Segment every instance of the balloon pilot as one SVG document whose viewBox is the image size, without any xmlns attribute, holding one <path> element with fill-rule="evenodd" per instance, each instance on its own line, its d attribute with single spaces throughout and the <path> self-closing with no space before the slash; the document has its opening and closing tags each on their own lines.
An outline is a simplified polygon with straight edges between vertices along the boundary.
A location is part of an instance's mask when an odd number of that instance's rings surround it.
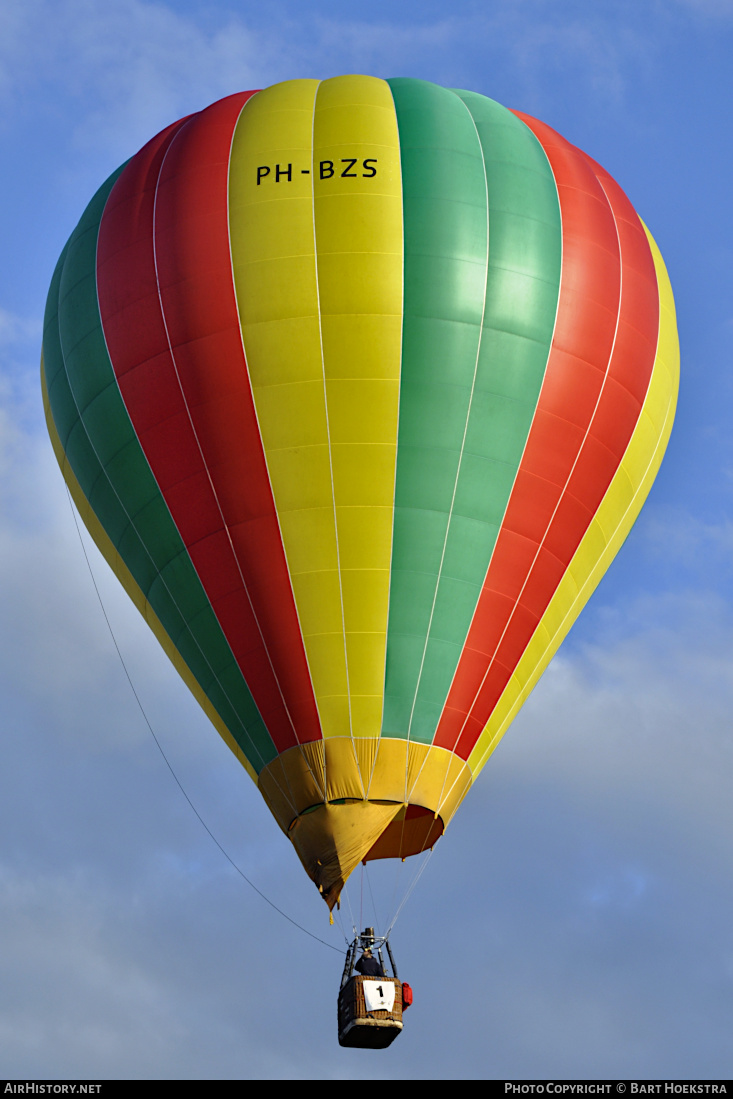
<svg viewBox="0 0 733 1099">
<path fill-rule="evenodd" d="M 364 976 L 372 976 L 381 977 L 385 976 L 383 967 L 377 959 L 373 957 L 370 949 L 366 948 L 360 959 L 356 963 L 355 970 Z"/>
</svg>

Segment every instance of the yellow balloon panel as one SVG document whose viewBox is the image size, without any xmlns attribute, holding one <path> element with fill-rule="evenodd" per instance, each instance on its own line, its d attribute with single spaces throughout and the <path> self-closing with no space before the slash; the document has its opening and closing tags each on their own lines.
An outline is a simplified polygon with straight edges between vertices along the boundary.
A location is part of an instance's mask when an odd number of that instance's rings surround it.
<svg viewBox="0 0 733 1099">
<path fill-rule="evenodd" d="M 230 169 L 230 226 L 236 290 L 253 394 L 323 735 L 377 737 L 380 731 L 387 622 L 400 369 L 403 252 L 401 183 L 397 124 L 388 84 L 372 77 L 344 77 L 322 82 L 296 81 L 260 92 L 245 106 L 235 134 Z"/>
</svg>

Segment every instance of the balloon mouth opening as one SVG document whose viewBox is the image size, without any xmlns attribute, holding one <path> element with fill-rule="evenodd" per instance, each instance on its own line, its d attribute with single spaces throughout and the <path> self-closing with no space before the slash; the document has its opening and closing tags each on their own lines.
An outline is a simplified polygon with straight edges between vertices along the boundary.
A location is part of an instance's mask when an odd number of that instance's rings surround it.
<svg viewBox="0 0 733 1099">
<path fill-rule="evenodd" d="M 258 776 L 258 786 L 283 831 L 291 841 L 304 868 L 331 908 L 335 905 L 345 882 L 359 863 L 380 859 L 405 859 L 434 847 L 472 783 L 472 774 L 467 762 L 445 749 L 392 738 L 360 738 L 336 737 L 294 747 L 278 755 Z"/>
<path fill-rule="evenodd" d="M 379 859 L 399 858 L 403 860 L 433 847 L 444 831 L 443 819 L 426 807 L 397 802 L 342 798 L 310 805 L 290 821 L 287 832 L 306 871 L 316 885 L 331 910 L 338 902 L 345 882 L 358 864 Z"/>
<path fill-rule="evenodd" d="M 441 817 L 428 808 L 422 806 L 384 801 L 368 801 L 373 805 L 402 805 L 400 809 L 361 861 L 365 863 L 373 860 L 387 858 L 406 858 L 432 847 L 444 832 L 444 824 Z M 349 798 L 342 798 L 315 803 L 304 809 L 292 819 L 287 827 L 287 832 L 290 836 L 303 818 L 320 810 L 327 806 L 337 806 L 363 803 L 365 799 Z"/>
</svg>

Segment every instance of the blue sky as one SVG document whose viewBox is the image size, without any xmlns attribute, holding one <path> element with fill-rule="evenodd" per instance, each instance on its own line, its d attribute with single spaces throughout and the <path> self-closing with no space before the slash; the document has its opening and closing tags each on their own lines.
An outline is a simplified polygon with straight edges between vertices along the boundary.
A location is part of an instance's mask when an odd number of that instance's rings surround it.
<svg viewBox="0 0 733 1099">
<path fill-rule="evenodd" d="M 730 1076 L 733 1017 L 733 587 L 732 236 L 730 216 L 731 0 L 541 0 L 362 3 L 105 0 L 5 0 L 0 11 L 0 202 L 3 264 L 0 268 L 0 952 L 0 1066 L 7 1077 L 402 1079 Z M 478 781 L 407 902 L 392 937 L 400 971 L 416 990 L 404 1035 L 379 1055 L 340 1049 L 336 1043 L 335 1002 L 350 911 L 331 929 L 324 908 L 252 784 L 210 728 L 91 547 L 88 552 L 113 628 L 148 717 L 189 795 L 232 858 L 269 898 L 326 945 L 305 936 L 266 905 L 221 856 L 171 779 L 134 700 L 105 624 L 43 423 L 38 377 L 43 307 L 55 260 L 93 191 L 109 173 L 165 124 L 228 93 L 301 76 L 325 77 L 348 72 L 414 76 L 476 90 L 543 119 L 602 163 L 622 185 L 661 246 L 675 291 L 682 352 L 681 402 L 668 453 L 641 519 L 575 629 Z M 369 881 L 381 920 L 391 906 L 394 882 L 375 873 Z M 363 916 L 358 876 L 349 893 L 354 920 Z"/>
</svg>

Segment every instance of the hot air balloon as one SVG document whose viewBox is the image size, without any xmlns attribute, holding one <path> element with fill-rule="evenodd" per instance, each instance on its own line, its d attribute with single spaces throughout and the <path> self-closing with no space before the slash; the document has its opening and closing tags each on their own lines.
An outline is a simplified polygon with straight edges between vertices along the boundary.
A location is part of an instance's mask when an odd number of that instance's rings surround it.
<svg viewBox="0 0 733 1099">
<path fill-rule="evenodd" d="M 435 844 L 628 534 L 659 468 L 672 425 L 679 376 L 673 296 L 659 250 L 623 192 L 601 167 L 545 124 L 479 95 L 415 80 L 356 76 L 291 81 L 225 98 L 162 131 L 102 184 L 68 241 L 52 279 L 45 320 L 42 371 L 48 429 L 67 485 L 91 535 L 210 719 L 254 781 L 330 908 L 359 861 L 413 855 Z"/>
</svg>

